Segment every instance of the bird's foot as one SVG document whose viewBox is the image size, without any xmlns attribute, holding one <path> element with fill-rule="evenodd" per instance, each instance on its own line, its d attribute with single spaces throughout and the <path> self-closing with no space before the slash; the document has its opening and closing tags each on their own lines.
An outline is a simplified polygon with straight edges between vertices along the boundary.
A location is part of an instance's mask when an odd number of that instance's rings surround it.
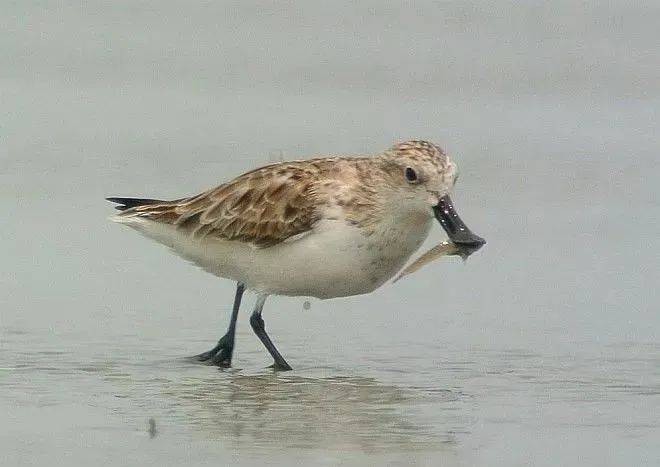
<svg viewBox="0 0 660 467">
<path fill-rule="evenodd" d="M 209 364 L 221 367 L 231 367 L 231 362 L 233 350 L 233 340 L 224 335 L 219 341 L 217 345 L 212 349 L 195 356 L 194 359 L 201 362 L 206 362 Z"/>
<path fill-rule="evenodd" d="M 276 361 L 271 365 L 267 368 L 271 368 L 275 371 L 290 371 L 293 369 L 292 368 L 286 361 L 282 359 L 280 362 Z"/>
</svg>

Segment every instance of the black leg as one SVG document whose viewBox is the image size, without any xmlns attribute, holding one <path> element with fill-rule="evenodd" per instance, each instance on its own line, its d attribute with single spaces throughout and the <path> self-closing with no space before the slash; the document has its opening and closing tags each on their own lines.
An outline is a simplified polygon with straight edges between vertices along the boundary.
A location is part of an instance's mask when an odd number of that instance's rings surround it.
<svg viewBox="0 0 660 467">
<path fill-rule="evenodd" d="M 279 352 L 267 334 L 265 330 L 264 322 L 261 315 L 265 301 L 268 296 L 262 295 L 264 296 L 259 296 L 254 310 L 250 318 L 250 323 L 254 331 L 272 356 L 274 360 L 273 368 L 279 370 L 290 370 L 292 369 Z"/>
<path fill-rule="evenodd" d="M 210 361 L 210 363 L 220 366 L 227 367 L 231 366 L 231 362 L 234 345 L 236 324 L 242 296 L 245 289 L 245 285 L 239 282 L 237 285 L 230 323 L 227 332 L 218 342 L 214 348 L 195 357 L 198 361 Z"/>
</svg>

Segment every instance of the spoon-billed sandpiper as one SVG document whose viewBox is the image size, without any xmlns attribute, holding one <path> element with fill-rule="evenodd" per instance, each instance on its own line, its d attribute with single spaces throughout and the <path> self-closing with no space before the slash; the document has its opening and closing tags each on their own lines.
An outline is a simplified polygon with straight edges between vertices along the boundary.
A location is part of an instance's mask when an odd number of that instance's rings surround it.
<svg viewBox="0 0 660 467">
<path fill-rule="evenodd" d="M 175 253 L 217 276 L 237 281 L 237 285 L 229 328 L 214 348 L 197 356 L 198 360 L 230 367 L 234 345 L 235 328 L 242 295 L 246 289 L 254 291 L 258 297 L 250 322 L 254 331 L 271 354 L 276 369 L 291 369 L 265 331 L 262 311 L 268 295 L 309 296 L 324 299 L 370 293 L 397 273 L 427 237 L 434 217 L 439 221 L 461 256 L 465 257 L 480 248 L 486 241 L 470 231 L 456 213 L 449 195 L 457 177 L 457 167 L 438 146 L 424 141 L 409 141 L 396 145 L 374 157 L 334 157 L 277 163 L 254 170 L 198 195 L 170 201 L 132 198 L 109 198 L 121 212 L 112 218 L 171 248 Z"/>
</svg>

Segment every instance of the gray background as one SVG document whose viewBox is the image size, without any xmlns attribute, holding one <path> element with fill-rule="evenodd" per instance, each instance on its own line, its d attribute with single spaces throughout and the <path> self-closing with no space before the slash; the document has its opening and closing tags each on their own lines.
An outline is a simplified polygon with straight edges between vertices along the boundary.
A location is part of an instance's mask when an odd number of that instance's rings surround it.
<svg viewBox="0 0 660 467">
<path fill-rule="evenodd" d="M 137 465 L 306 464 L 537 465 L 658 465 L 660 461 L 659 227 L 658 218 L 660 67 L 660 7 L 657 2 L 343 2 L 83 2 L 3 2 L 0 53 L 0 212 L 2 220 L 0 303 L 0 448 L 4 465 Z M 462 173 L 454 198 L 464 220 L 490 243 L 464 265 L 457 258 L 436 262 L 410 277 L 365 296 L 302 305 L 303 299 L 273 298 L 265 313 L 266 324 L 295 371 L 275 374 L 264 368 L 270 360 L 241 314 L 234 369 L 222 371 L 181 358 L 207 349 L 225 329 L 234 285 L 199 271 L 135 233 L 106 221 L 112 210 L 104 195 L 171 197 L 191 195 L 269 161 L 334 153 L 374 153 L 409 137 L 439 142 L 458 160 Z M 425 248 L 444 238 L 436 227 Z M 153 416 L 158 432 L 154 438 L 146 430 Z"/>
</svg>

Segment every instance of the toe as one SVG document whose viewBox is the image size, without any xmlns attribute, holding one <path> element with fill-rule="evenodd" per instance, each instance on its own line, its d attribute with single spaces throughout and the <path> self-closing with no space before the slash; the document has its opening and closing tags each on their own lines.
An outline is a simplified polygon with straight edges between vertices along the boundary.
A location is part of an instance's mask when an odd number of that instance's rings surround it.
<svg viewBox="0 0 660 467">
<path fill-rule="evenodd" d="M 213 356 L 210 363 L 217 366 L 222 367 L 231 367 L 231 356 L 230 352 L 229 352 L 224 349 L 222 349 Z"/>
<path fill-rule="evenodd" d="M 212 358 L 215 354 L 211 351 L 207 351 L 197 355 L 193 357 L 195 360 L 202 362 L 206 361 Z"/>
<path fill-rule="evenodd" d="M 278 363 L 279 362 L 275 362 L 270 366 L 267 368 L 271 368 L 275 371 L 290 371 L 293 369 L 286 362 L 282 362 Z"/>
</svg>

